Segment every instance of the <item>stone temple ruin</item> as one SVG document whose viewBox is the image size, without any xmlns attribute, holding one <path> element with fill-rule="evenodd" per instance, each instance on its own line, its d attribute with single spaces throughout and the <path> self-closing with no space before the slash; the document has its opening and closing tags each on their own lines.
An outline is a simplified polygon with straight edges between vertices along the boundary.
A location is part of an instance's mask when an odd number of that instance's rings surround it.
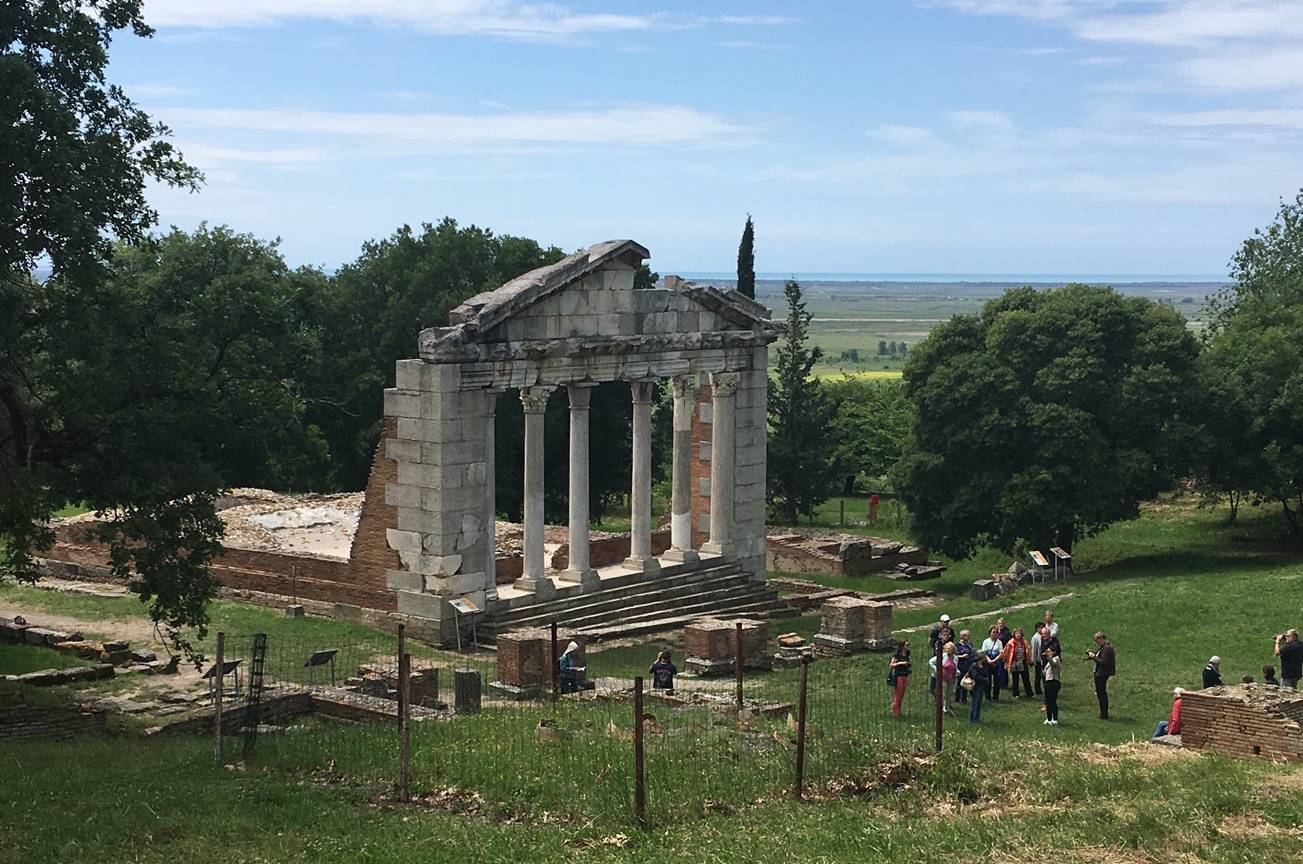
<svg viewBox="0 0 1303 864">
<path fill-rule="evenodd" d="M 667 279 L 667 288 L 634 290 L 635 273 L 650 253 L 634 241 L 615 240 L 592 247 L 468 300 L 451 312 L 449 326 L 425 329 L 419 336 L 419 357 L 397 363 L 396 387 L 385 392 L 385 413 L 395 430 L 385 443 L 385 455 L 397 465 L 395 478 L 385 484 L 384 503 L 393 509 L 394 524 L 384 533 L 400 564 L 384 574 L 400 615 L 423 622 L 441 642 L 454 639 L 460 613 L 527 622 L 531 607 L 555 615 L 598 593 L 630 598 L 630 585 L 643 585 L 638 602 L 649 603 L 645 587 L 661 580 L 672 595 L 694 571 L 724 578 L 742 575 L 760 591 L 765 575 L 765 470 L 767 346 L 780 332 L 764 307 L 738 293 Z M 593 386 L 612 381 L 629 382 L 633 407 L 631 534 L 627 559 L 612 567 L 594 568 L 589 555 L 589 402 Z M 524 517 L 522 574 L 510 584 L 500 586 L 496 574 L 493 440 L 497 400 L 510 389 L 524 408 Z M 563 390 L 569 403 L 568 558 L 565 570 L 549 574 L 544 557 L 543 419 L 547 401 Z M 653 554 L 651 491 L 651 410 L 657 384 L 668 378 L 674 387 L 673 481 L 670 543 L 662 555 Z M 701 384 L 710 387 L 710 402 L 701 409 L 711 420 L 709 489 L 692 489 L 693 416 Z M 705 543 L 693 546 L 693 502 L 704 490 L 710 499 Z"/>
<path fill-rule="evenodd" d="M 385 392 L 385 422 L 365 493 L 292 499 L 259 490 L 235 490 L 221 506 L 228 534 L 211 568 L 228 597 L 275 606 L 302 604 L 308 611 L 391 629 L 402 621 L 417 638 L 454 644 L 474 627 L 479 641 L 494 641 L 499 632 L 560 621 L 570 632 L 595 638 L 671 629 L 701 616 L 760 616 L 786 607 L 766 583 L 765 492 L 767 348 L 780 332 L 766 308 L 740 294 L 666 277 L 664 288 L 634 289 L 634 278 L 648 251 L 631 240 L 600 243 L 469 300 L 451 312 L 449 325 L 421 331 L 417 358 L 397 362 L 395 387 Z M 633 414 L 631 535 L 590 535 L 588 510 L 590 429 L 588 407 L 593 387 L 605 382 L 628 382 Z M 504 398 L 520 398 L 524 411 L 524 525 L 495 522 L 495 407 Z M 543 413 L 548 400 L 563 398 L 569 405 L 568 527 L 543 525 Z M 68 579 L 110 580 L 107 548 L 97 539 L 93 513 L 55 525 L 56 545 L 44 562 L 47 573 Z M 674 387 L 672 509 L 667 530 L 654 527 L 651 503 L 651 410 L 658 383 L 668 379 Z"/>
</svg>

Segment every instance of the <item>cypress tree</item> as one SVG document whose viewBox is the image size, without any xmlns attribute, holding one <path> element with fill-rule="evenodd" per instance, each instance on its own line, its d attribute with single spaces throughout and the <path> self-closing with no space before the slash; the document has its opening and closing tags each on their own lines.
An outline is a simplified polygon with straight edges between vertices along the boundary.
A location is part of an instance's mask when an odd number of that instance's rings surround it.
<svg viewBox="0 0 1303 864">
<path fill-rule="evenodd" d="M 827 499 L 835 487 L 838 472 L 834 459 L 835 442 L 829 437 L 836 409 L 812 373 L 812 368 L 823 355 L 820 347 L 807 347 L 809 325 L 812 317 L 806 310 L 799 284 L 790 280 L 785 287 L 788 309 L 786 323 L 787 331 L 777 350 L 775 373 L 769 384 L 768 497 L 776 512 L 786 524 L 795 524 L 798 514 L 809 515 L 819 503 Z"/>
<path fill-rule="evenodd" d="M 737 291 L 754 300 L 755 294 L 754 239 L 754 227 L 750 214 L 748 214 L 738 251 L 737 276 Z"/>
</svg>

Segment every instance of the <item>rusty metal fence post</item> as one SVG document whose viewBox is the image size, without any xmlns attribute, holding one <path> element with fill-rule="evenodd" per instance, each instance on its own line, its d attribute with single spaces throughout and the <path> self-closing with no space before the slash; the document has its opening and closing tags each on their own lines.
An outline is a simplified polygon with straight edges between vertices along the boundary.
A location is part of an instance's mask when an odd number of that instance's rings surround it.
<svg viewBox="0 0 1303 864">
<path fill-rule="evenodd" d="M 399 763 L 398 793 L 400 800 L 408 801 L 406 744 L 405 714 L 407 691 L 403 659 L 406 654 L 406 629 L 404 624 L 400 623 L 397 629 L 397 721 L 398 727 Z"/>
<path fill-rule="evenodd" d="M 399 693 L 400 751 L 400 800 L 405 802 L 410 801 L 411 768 L 410 757 L 410 739 L 411 721 L 410 717 L 411 697 L 410 683 L 411 657 L 409 653 L 402 653 L 399 658 Z"/>
<path fill-rule="evenodd" d="M 736 708 L 740 719 L 743 708 L 744 679 L 743 625 L 740 621 L 736 623 L 735 639 L 736 639 L 735 651 L 736 695 Z"/>
<path fill-rule="evenodd" d="M 634 805 L 635 819 L 641 827 L 647 827 L 646 807 L 644 740 L 644 727 L 643 678 L 639 676 L 634 678 L 634 698 L 633 702 L 634 712 L 633 742 L 634 750 Z"/>
<path fill-rule="evenodd" d="M 559 665 L 558 642 L 558 626 L 555 618 L 550 624 L 550 644 L 551 672 L 550 677 L 552 689 L 552 702 L 557 702 L 559 698 Z"/>
<path fill-rule="evenodd" d="M 808 674 L 809 665 L 812 658 L 808 655 L 802 655 L 801 660 L 799 683 L 797 726 L 795 796 L 798 800 L 802 798 L 804 782 L 807 708 Z"/>
<path fill-rule="evenodd" d="M 943 688 L 947 686 L 943 679 L 943 646 L 939 638 L 935 648 L 935 660 L 936 664 L 935 677 L 935 718 L 934 722 L 935 728 L 935 749 L 938 754 L 942 751 L 943 743 Z"/>
<path fill-rule="evenodd" d="M 220 631 L 217 634 L 216 662 L 213 668 L 214 704 L 214 725 L 215 744 L 214 754 L 215 762 L 219 767 L 224 763 L 223 724 L 223 701 L 224 679 L 223 671 L 224 663 L 225 633 Z"/>
</svg>

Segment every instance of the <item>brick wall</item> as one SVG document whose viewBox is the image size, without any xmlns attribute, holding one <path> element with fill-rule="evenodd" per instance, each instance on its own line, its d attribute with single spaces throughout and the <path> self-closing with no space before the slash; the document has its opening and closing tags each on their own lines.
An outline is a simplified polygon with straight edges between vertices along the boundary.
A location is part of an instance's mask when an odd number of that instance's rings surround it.
<svg viewBox="0 0 1303 864">
<path fill-rule="evenodd" d="M 1303 731 L 1299 728 L 1303 718 L 1303 693 L 1258 685 L 1235 685 L 1186 692 L 1182 698 L 1182 746 L 1222 753 L 1233 756 L 1303 763 Z"/>
<path fill-rule="evenodd" d="M 389 569 L 402 569 L 397 553 L 389 547 L 386 530 L 397 527 L 397 508 L 385 504 L 385 484 L 397 482 L 397 463 L 386 456 L 386 445 L 390 439 L 396 437 L 397 419 L 385 416 L 383 430 L 375 450 L 356 532 L 353 539 L 349 562 L 352 572 L 352 582 L 387 591 L 385 572 Z"/>
<path fill-rule="evenodd" d="M 710 489 L 710 462 L 712 391 L 708 383 L 708 376 L 702 375 L 696 405 L 693 413 L 691 438 L 692 444 L 691 475 L 692 547 L 698 550 L 709 537 Z"/>
<path fill-rule="evenodd" d="M 76 706 L 58 707 L 41 706 L 0 709 L 0 740 L 15 740 L 27 738 L 41 738 L 68 739 L 86 736 L 103 736 L 107 731 L 105 711 L 93 709 L 84 710 Z"/>
</svg>

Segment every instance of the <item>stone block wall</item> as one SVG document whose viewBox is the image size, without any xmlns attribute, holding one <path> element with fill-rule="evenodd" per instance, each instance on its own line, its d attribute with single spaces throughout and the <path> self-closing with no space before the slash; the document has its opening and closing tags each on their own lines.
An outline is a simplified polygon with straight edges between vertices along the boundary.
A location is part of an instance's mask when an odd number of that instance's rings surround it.
<svg viewBox="0 0 1303 864">
<path fill-rule="evenodd" d="M 539 628 L 523 628 L 500 634 L 496 640 L 497 681 L 513 687 L 528 688 L 537 688 L 550 685 L 551 678 L 550 669 L 550 631 Z"/>
<path fill-rule="evenodd" d="M 77 707 L 36 706 L 32 707 L 0 708 L 0 741 L 34 738 L 69 739 L 90 736 L 102 736 L 107 734 L 106 713 L 102 710 Z"/>
<path fill-rule="evenodd" d="M 750 368 L 741 372 L 736 398 L 735 422 L 736 426 L 734 514 L 734 537 L 735 553 L 739 561 L 755 580 L 763 582 L 766 574 L 766 508 L 767 386 L 767 347 L 753 348 Z"/>
<path fill-rule="evenodd" d="M 768 668 L 771 664 L 767 622 L 753 619 L 720 619 L 708 618 L 695 621 L 684 627 L 685 670 L 702 674 L 722 674 L 735 670 L 737 646 L 737 625 L 742 623 L 742 643 L 743 665 L 748 668 Z"/>
<path fill-rule="evenodd" d="M 868 600 L 853 596 L 841 596 L 829 599 L 822 605 L 820 632 L 813 637 L 816 649 L 826 653 L 840 655 L 867 650 L 885 650 L 894 648 L 895 644 L 892 634 L 892 619 L 893 603 Z"/>
<path fill-rule="evenodd" d="M 1182 746 L 1240 757 L 1303 763 L 1303 692 L 1257 685 L 1233 685 L 1186 692 L 1182 698 Z"/>
</svg>

